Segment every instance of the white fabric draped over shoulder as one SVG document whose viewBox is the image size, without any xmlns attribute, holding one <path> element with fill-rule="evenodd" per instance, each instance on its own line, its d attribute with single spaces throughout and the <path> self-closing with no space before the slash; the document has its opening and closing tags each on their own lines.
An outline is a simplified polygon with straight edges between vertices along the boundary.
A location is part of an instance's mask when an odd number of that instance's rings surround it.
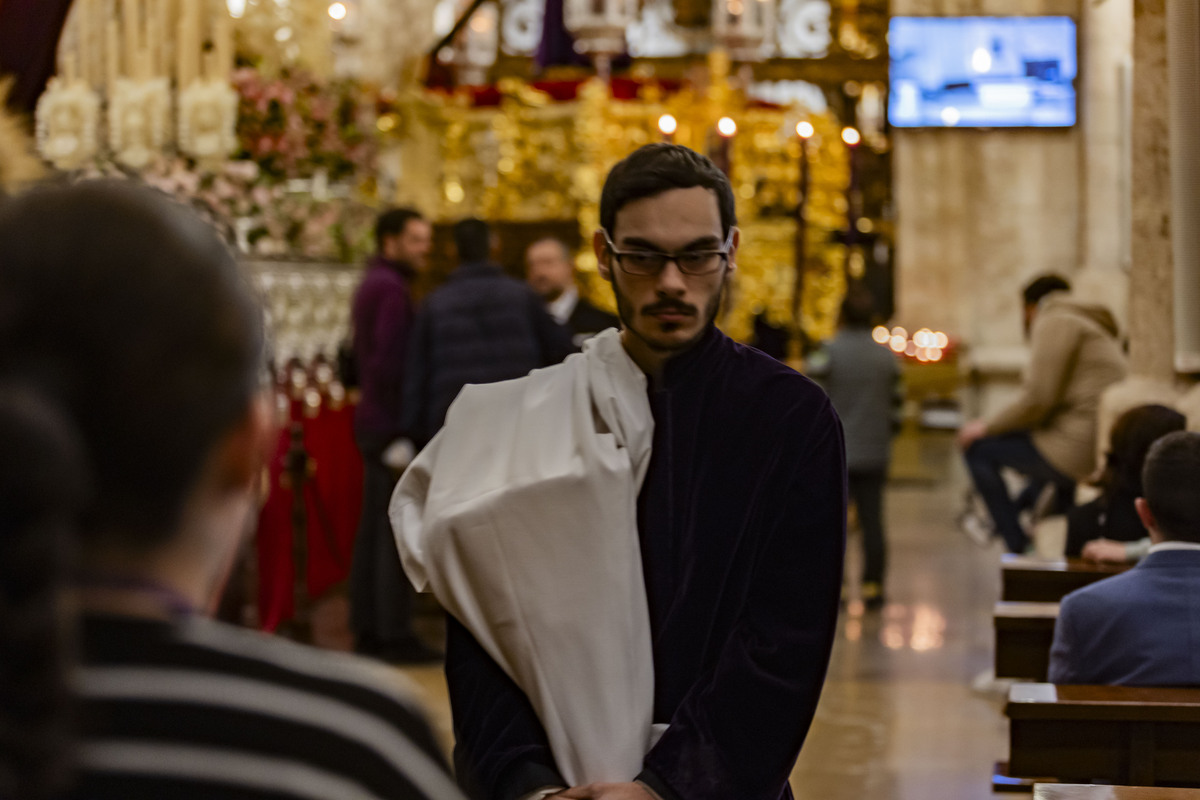
<svg viewBox="0 0 1200 800">
<path fill-rule="evenodd" d="M 651 745 L 654 683 L 650 630 L 637 527 L 637 499 L 649 462 L 653 429 L 645 376 L 621 346 L 618 332 L 610 329 L 585 343 L 584 352 L 519 380 L 465 387 L 449 411 L 444 428 L 410 465 L 394 492 L 389 513 L 406 573 L 418 591 L 431 591 L 527 694 L 547 734 L 560 772 L 573 785 L 596 781 L 628 781 L 640 772 L 643 757 Z"/>
</svg>

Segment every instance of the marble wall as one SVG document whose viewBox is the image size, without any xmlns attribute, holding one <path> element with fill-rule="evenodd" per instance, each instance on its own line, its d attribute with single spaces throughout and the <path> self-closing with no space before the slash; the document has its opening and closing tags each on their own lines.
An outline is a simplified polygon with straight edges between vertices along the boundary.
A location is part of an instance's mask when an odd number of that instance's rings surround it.
<svg viewBox="0 0 1200 800">
<path fill-rule="evenodd" d="M 1068 15 L 1078 19 L 1080 65 L 1078 125 L 1069 130 L 895 130 L 894 170 L 897 223 L 897 322 L 908 327 L 934 326 L 961 337 L 968 346 L 970 363 L 984 373 L 1011 376 L 1025 361 L 1020 311 L 1020 289 L 1034 275 L 1054 271 L 1073 279 L 1082 298 L 1107 304 L 1124 320 L 1128 290 L 1129 214 L 1129 157 L 1127 85 L 1131 52 L 1131 0 L 894 0 L 893 15 Z"/>
<path fill-rule="evenodd" d="M 1022 340 L 1020 290 L 1031 277 L 1047 272 L 1073 275 L 1079 261 L 1079 135 L 1077 131 L 1007 131 L 931 130 L 896 132 L 894 164 L 897 223 L 897 317 L 900 324 L 910 328 L 932 327 L 962 338 L 969 345 L 974 360 L 998 368 L 1019 363 Z"/>
</svg>

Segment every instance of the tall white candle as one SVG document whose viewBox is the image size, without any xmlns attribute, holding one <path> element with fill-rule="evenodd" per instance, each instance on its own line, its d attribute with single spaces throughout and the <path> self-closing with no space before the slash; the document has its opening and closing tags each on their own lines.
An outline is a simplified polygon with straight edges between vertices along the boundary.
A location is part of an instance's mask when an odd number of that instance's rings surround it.
<svg viewBox="0 0 1200 800">
<path fill-rule="evenodd" d="M 106 25 L 105 36 L 106 89 L 110 97 L 115 92 L 117 81 L 120 76 L 120 41 L 118 24 L 115 19 L 110 19 Z"/>
<path fill-rule="evenodd" d="M 123 43 L 125 71 L 127 75 L 135 76 L 137 71 L 138 54 L 140 50 L 138 0 L 122 0 L 121 6 L 122 18 L 124 25 L 124 39 Z"/>
<path fill-rule="evenodd" d="M 64 82 L 69 85 L 75 83 L 79 77 L 79 59 L 77 53 L 71 52 L 67 52 L 61 57 L 59 73 Z"/>
<path fill-rule="evenodd" d="M 87 2 L 81 2 L 76 4 L 73 21 L 75 33 L 76 50 L 80 73 L 79 77 L 86 83 L 90 84 L 91 80 L 90 70 L 91 64 L 91 57 L 90 42 L 88 38 L 89 29 L 88 8 Z"/>
<path fill-rule="evenodd" d="M 169 75 L 169 63 L 168 38 L 170 29 L 169 20 L 169 3 L 165 0 L 154 0 L 154 9 L 155 9 L 153 34 L 156 57 L 155 68 L 155 78 L 165 77 Z"/>
<path fill-rule="evenodd" d="M 182 13 L 178 19 L 176 27 L 175 45 L 176 79 L 178 86 L 182 89 L 190 82 L 187 72 L 186 40 L 187 32 L 187 18 Z"/>
<path fill-rule="evenodd" d="M 195 80 L 201 77 L 201 57 L 203 37 L 202 32 L 203 16 L 200 12 L 196 0 L 184 0 L 188 25 L 186 55 L 188 63 L 189 80 Z"/>
<path fill-rule="evenodd" d="M 223 82 L 229 82 L 234 62 L 233 43 L 232 21 L 227 9 L 222 6 L 217 12 L 214 35 L 217 58 L 217 66 L 219 73 L 216 77 Z"/>
</svg>

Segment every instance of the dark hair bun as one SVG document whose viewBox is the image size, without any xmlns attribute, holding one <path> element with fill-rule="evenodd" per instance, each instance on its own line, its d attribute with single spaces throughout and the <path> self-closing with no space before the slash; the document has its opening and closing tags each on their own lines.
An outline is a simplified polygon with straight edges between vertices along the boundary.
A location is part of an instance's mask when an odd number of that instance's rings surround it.
<svg viewBox="0 0 1200 800">
<path fill-rule="evenodd" d="M 5 655 L 0 660 L 0 796 L 35 799 L 51 796 L 62 789 L 66 779 L 70 737 L 70 695 L 66 678 L 69 625 L 61 607 L 64 575 L 69 566 L 70 532 L 86 501 L 88 489 L 85 461 L 74 427 L 44 395 L 27 386 L 0 382 L 0 637 Z"/>
</svg>

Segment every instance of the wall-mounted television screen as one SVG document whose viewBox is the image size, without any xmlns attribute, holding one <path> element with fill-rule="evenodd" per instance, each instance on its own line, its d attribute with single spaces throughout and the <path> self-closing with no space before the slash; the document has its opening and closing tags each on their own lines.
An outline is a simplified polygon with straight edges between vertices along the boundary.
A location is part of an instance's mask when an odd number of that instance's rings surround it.
<svg viewBox="0 0 1200 800">
<path fill-rule="evenodd" d="M 1040 17 L 895 17 L 890 22 L 889 43 L 891 65 L 888 121 L 896 127 L 1067 127 L 1075 124 L 1077 59 L 1075 22 L 1069 17 L 1044 16 Z"/>
</svg>

